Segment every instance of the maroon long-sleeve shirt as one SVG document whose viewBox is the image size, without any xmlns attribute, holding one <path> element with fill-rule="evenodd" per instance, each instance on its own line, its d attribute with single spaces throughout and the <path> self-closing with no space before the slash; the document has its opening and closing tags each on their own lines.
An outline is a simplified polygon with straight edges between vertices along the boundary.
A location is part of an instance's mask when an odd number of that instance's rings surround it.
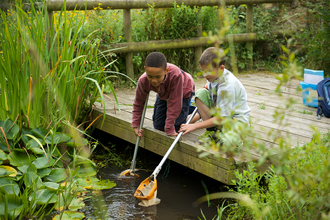
<svg viewBox="0 0 330 220">
<path fill-rule="evenodd" d="M 141 119 L 143 108 L 147 94 L 151 91 L 156 92 L 161 100 L 167 101 L 167 115 L 165 123 L 165 131 L 168 136 L 176 132 L 174 127 L 175 121 L 180 114 L 182 109 L 182 99 L 190 97 L 191 92 L 195 92 L 195 85 L 192 77 L 190 74 L 183 71 L 173 64 L 167 63 L 169 70 L 163 81 L 160 85 L 159 92 L 157 87 L 152 86 L 148 80 L 145 72 L 139 79 L 133 104 L 133 110 L 132 127 L 139 127 Z"/>
</svg>

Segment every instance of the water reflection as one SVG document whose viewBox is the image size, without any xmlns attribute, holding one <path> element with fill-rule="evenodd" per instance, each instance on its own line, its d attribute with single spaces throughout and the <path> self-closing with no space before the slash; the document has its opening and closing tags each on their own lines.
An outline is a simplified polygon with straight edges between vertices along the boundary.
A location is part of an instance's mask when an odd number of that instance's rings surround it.
<svg viewBox="0 0 330 220">
<path fill-rule="evenodd" d="M 177 166 L 171 168 L 168 176 L 163 180 L 161 172 L 157 178 L 158 184 L 158 197 L 161 201 L 157 206 L 143 207 L 138 205 L 139 201 L 133 196 L 140 183 L 149 176 L 152 172 L 139 171 L 140 178 L 126 177 L 118 178 L 122 169 L 115 167 L 108 168 L 100 170 L 99 177 L 103 179 L 108 179 L 113 181 L 118 185 L 109 190 L 103 190 L 101 195 L 93 194 L 86 202 L 86 207 L 81 211 L 85 213 L 87 219 L 131 219 L 162 220 L 175 219 L 186 220 L 202 218 L 201 209 L 207 219 L 212 219 L 216 214 L 216 206 L 207 207 L 206 203 L 194 208 L 191 204 L 206 193 L 201 182 L 203 179 L 209 186 L 209 192 L 221 184 L 195 172 L 186 169 L 184 174 Z"/>
</svg>

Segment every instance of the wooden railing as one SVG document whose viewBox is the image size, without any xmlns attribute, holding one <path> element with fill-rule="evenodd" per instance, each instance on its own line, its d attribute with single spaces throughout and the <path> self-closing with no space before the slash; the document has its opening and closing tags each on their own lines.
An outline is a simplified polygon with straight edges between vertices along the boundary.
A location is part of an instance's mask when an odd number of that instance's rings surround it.
<svg viewBox="0 0 330 220">
<path fill-rule="evenodd" d="M 253 42 L 257 40 L 257 35 L 253 31 L 253 5 L 256 4 L 270 3 L 293 2 L 293 0 L 175 0 L 96 0 L 89 0 L 85 1 L 81 0 L 66 0 L 66 10 L 92 10 L 96 7 L 99 7 L 99 3 L 101 3 L 103 9 L 123 9 L 124 31 L 124 37 L 127 43 L 120 43 L 108 45 L 111 48 L 118 48 L 113 52 L 120 53 L 126 53 L 126 74 L 134 80 L 133 63 L 133 52 L 138 52 L 165 49 L 172 49 L 192 47 L 196 47 L 195 57 L 195 61 L 198 65 L 198 60 L 202 52 L 202 46 L 214 44 L 209 37 L 202 37 L 202 23 L 197 28 L 197 38 L 188 39 L 163 40 L 143 42 L 132 42 L 132 33 L 130 9 L 138 9 L 149 8 L 148 4 L 154 4 L 154 8 L 171 8 L 174 4 L 192 6 L 219 6 L 223 4 L 227 5 L 236 5 L 247 4 L 246 20 L 247 28 L 247 33 L 243 34 L 228 35 L 223 39 L 223 43 L 225 43 L 232 39 L 234 43 L 237 42 L 246 42 L 249 53 L 253 54 Z M 47 3 L 47 9 L 49 12 L 49 16 L 52 16 L 53 11 L 59 11 L 63 8 L 64 0 L 49 0 Z M 252 69 L 253 62 L 253 58 L 251 57 L 248 68 Z M 278 32 L 279 37 L 283 35 L 283 32 Z"/>
</svg>

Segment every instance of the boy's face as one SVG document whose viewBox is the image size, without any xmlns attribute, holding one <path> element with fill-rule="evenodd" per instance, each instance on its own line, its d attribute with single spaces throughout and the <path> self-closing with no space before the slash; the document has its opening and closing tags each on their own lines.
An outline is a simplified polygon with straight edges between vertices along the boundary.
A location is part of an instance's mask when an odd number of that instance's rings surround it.
<svg viewBox="0 0 330 220">
<path fill-rule="evenodd" d="M 203 76 L 210 82 L 212 82 L 218 78 L 219 78 L 223 71 L 225 67 L 223 66 L 225 65 L 221 65 L 220 68 L 215 68 L 211 65 L 206 66 L 202 65 L 204 66 L 200 66 L 203 72 Z"/>
<path fill-rule="evenodd" d="M 145 66 L 144 68 L 146 72 L 148 81 L 150 82 L 152 86 L 157 87 L 161 84 L 165 77 L 165 76 L 168 72 L 169 68 L 167 67 L 165 71 L 163 68 L 153 67 L 147 67 Z"/>
</svg>

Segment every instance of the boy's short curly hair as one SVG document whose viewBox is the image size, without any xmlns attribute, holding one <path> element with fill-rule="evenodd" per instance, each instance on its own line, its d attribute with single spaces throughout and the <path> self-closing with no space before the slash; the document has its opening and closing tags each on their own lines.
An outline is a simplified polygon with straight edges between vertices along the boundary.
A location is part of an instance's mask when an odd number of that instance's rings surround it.
<svg viewBox="0 0 330 220">
<path fill-rule="evenodd" d="M 223 50 L 219 48 L 213 47 L 209 47 L 203 52 L 199 60 L 199 64 L 202 66 L 207 66 L 211 64 L 214 68 L 218 68 L 222 65 L 225 65 L 227 57 L 226 59 L 226 57 Z"/>
<path fill-rule="evenodd" d="M 164 54 L 159 52 L 153 52 L 149 54 L 148 55 L 145 60 L 145 67 L 149 67 L 164 68 L 162 69 L 166 70 L 167 64 L 167 60 Z"/>
</svg>

